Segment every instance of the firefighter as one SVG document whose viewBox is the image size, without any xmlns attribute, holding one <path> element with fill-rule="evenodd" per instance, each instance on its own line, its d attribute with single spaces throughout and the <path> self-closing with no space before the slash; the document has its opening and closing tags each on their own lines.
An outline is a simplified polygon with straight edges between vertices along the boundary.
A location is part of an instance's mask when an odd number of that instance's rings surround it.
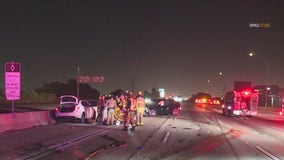
<svg viewBox="0 0 284 160">
<path fill-rule="evenodd" d="M 101 95 L 99 98 L 98 106 L 99 110 L 101 123 L 104 124 L 106 123 L 107 115 L 107 111 L 106 104 L 105 95 Z"/>
<path fill-rule="evenodd" d="M 121 121 L 120 116 L 121 108 L 122 108 L 121 105 L 121 101 L 119 97 L 117 95 L 115 98 L 116 104 L 114 112 L 115 124 L 118 125 L 119 125 L 122 120 Z"/>
<path fill-rule="evenodd" d="M 121 106 L 120 116 L 121 122 L 125 122 L 126 109 L 127 101 L 126 96 L 124 96 L 123 93 L 120 97 L 120 108 Z"/>
<path fill-rule="evenodd" d="M 144 125 L 144 119 L 143 115 L 144 117 L 145 107 L 145 100 L 141 91 L 140 90 L 137 94 L 136 103 L 137 113 L 136 118 L 137 116 L 137 125 L 140 126 L 140 125 Z"/>
<path fill-rule="evenodd" d="M 112 95 L 111 95 L 109 99 L 106 101 L 107 113 L 107 119 L 106 124 L 109 125 L 114 125 L 114 116 L 116 104 L 116 102 Z"/>
<path fill-rule="evenodd" d="M 128 126 L 129 124 L 131 125 L 131 129 L 129 129 L 134 131 L 136 126 L 135 118 L 136 114 L 136 102 L 135 98 L 133 94 L 133 92 L 129 92 L 128 95 L 126 109 L 126 113 L 125 117 L 124 128 L 123 130 L 128 130 Z"/>
<path fill-rule="evenodd" d="M 117 95 L 116 100 L 116 102 L 117 104 L 115 108 L 115 113 L 116 125 L 120 125 L 124 120 L 124 112 L 126 104 L 126 99 L 125 101 L 124 95 L 121 95 L 119 98 Z"/>
</svg>

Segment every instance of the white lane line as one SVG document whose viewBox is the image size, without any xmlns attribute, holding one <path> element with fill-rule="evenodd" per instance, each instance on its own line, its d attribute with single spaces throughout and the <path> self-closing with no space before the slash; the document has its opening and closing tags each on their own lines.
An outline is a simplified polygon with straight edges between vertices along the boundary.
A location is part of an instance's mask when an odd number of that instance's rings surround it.
<svg viewBox="0 0 284 160">
<path fill-rule="evenodd" d="M 167 142 L 169 137 L 171 133 L 171 132 L 168 131 L 165 135 L 162 140 L 163 143 L 166 143 Z"/>
<path fill-rule="evenodd" d="M 269 157 L 274 160 L 281 160 L 281 159 L 271 153 L 260 147 L 256 145 L 255 144 L 256 149 L 257 149 Z"/>
</svg>

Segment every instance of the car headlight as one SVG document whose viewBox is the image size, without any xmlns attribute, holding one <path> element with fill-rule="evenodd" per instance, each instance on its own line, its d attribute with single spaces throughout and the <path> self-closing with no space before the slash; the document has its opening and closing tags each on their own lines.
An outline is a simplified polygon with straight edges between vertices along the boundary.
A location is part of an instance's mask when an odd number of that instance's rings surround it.
<svg viewBox="0 0 284 160">
<path fill-rule="evenodd" d="M 152 103 L 151 99 L 147 98 L 145 98 L 145 103 L 148 104 L 152 104 Z"/>
</svg>

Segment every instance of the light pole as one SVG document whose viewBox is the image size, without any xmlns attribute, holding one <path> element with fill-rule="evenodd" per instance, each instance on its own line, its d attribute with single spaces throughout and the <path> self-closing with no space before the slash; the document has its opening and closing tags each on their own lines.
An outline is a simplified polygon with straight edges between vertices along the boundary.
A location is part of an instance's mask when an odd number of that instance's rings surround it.
<svg viewBox="0 0 284 160">
<path fill-rule="evenodd" d="M 256 55 L 260 57 L 265 61 L 266 65 L 266 73 L 265 88 L 265 108 L 267 108 L 268 98 L 268 92 L 269 88 L 268 90 L 269 75 L 269 59 L 267 57 L 257 54 L 253 53 L 255 52 L 251 52 L 250 51 L 249 56 L 252 57 Z"/>
<path fill-rule="evenodd" d="M 208 90 L 207 90 L 207 93 L 213 94 L 211 93 L 212 91 L 211 91 L 211 80 L 210 79 L 207 80 Z M 211 92 L 210 91 L 211 91 Z"/>
<path fill-rule="evenodd" d="M 80 67 L 77 67 L 77 79 L 76 77 L 77 83 L 77 97 L 79 100 L 79 82 L 80 84 L 79 80 L 80 76 L 79 78 L 80 74 Z"/>
<path fill-rule="evenodd" d="M 222 78 L 224 85 L 223 83 L 223 88 L 222 93 L 223 91 L 222 96 L 225 94 L 226 90 L 226 86 L 225 79 L 223 73 L 224 72 L 219 72 L 219 76 Z"/>
</svg>

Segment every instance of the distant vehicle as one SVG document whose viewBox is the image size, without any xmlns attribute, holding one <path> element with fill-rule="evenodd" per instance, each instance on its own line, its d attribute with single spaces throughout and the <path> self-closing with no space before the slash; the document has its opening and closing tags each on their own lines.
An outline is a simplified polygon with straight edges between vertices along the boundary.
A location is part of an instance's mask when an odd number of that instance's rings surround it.
<svg viewBox="0 0 284 160">
<path fill-rule="evenodd" d="M 206 107 L 209 106 L 217 106 L 222 104 L 222 101 L 220 97 L 211 97 L 213 98 L 208 97 L 205 97 L 201 98 L 196 98 L 195 101 L 195 105 L 198 106 Z"/>
<path fill-rule="evenodd" d="M 211 105 L 215 105 L 220 106 L 222 103 L 221 97 L 212 97 L 209 101 L 210 106 Z"/>
<path fill-rule="evenodd" d="M 206 97 L 202 97 L 204 98 L 196 98 L 195 101 L 196 106 L 201 106 L 205 107 L 209 105 L 211 103 L 211 99 Z"/>
<path fill-rule="evenodd" d="M 236 91 L 226 92 L 224 99 L 224 103 L 222 106 L 222 111 L 223 115 L 241 115 L 250 116 L 257 115 L 258 109 L 258 93 L 254 92 L 253 92 L 250 90 L 245 90 L 241 91 Z"/>
<path fill-rule="evenodd" d="M 210 103 L 212 96 L 210 94 L 202 92 L 198 92 L 198 93 L 192 96 L 191 98 L 191 102 L 195 104 L 196 106 L 203 107 L 208 107 L 206 106 L 210 105 Z"/>
<path fill-rule="evenodd" d="M 155 99 L 150 102 L 152 103 L 146 104 L 146 107 L 145 116 L 149 116 L 164 115 L 174 115 L 174 116 L 178 115 L 181 111 L 182 110 L 181 105 L 180 103 L 172 99 L 167 99 L 161 98 L 163 99 Z"/>
<path fill-rule="evenodd" d="M 55 116 L 56 120 L 63 119 L 76 119 L 80 120 L 81 123 L 85 123 L 87 121 L 85 120 L 96 119 L 97 117 L 97 106 L 92 105 L 91 103 L 86 100 L 80 100 L 76 97 L 71 95 L 66 95 L 59 97 L 59 104 L 55 109 Z"/>
</svg>

